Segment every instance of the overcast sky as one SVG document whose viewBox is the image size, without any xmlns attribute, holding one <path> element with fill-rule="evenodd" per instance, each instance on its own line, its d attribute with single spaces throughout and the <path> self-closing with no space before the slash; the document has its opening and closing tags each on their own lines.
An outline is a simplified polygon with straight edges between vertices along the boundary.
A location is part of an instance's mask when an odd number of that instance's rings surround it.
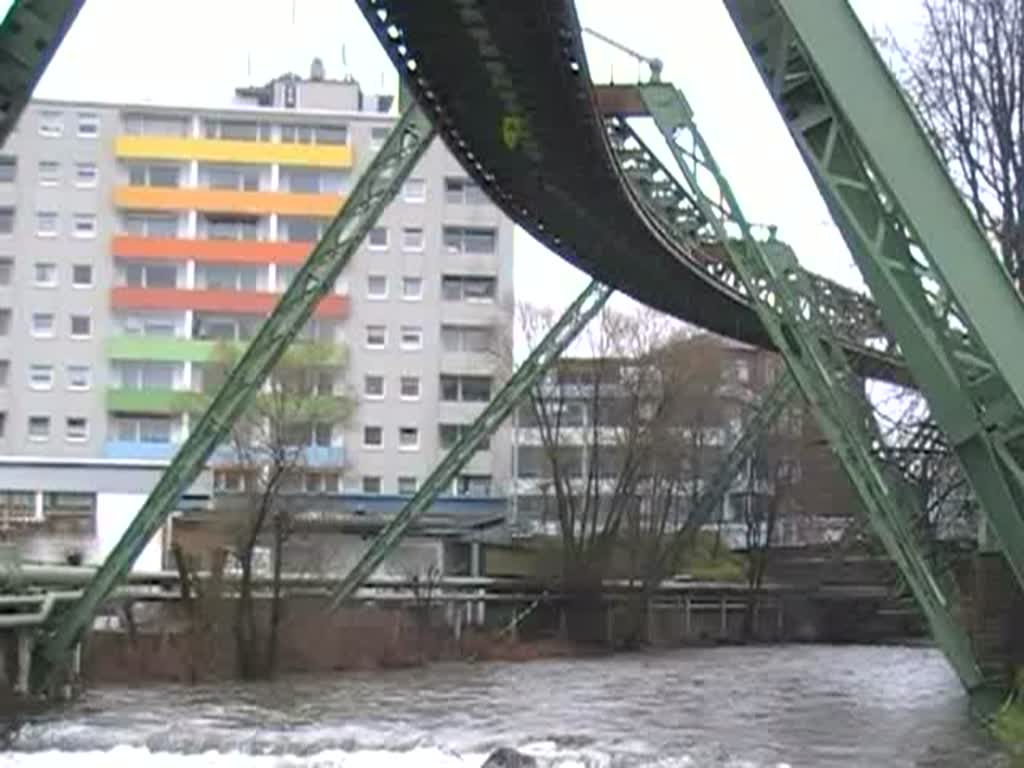
<svg viewBox="0 0 1024 768">
<path fill-rule="evenodd" d="M 40 97 L 221 106 L 230 100 L 237 85 L 263 82 L 288 70 L 307 75 L 314 55 L 323 59 L 329 76 L 354 75 L 368 92 L 395 92 L 398 78 L 353 2 L 339 0 L 88 0 L 36 91 Z M 645 54 L 665 61 L 664 78 L 683 89 L 695 110 L 699 125 L 751 221 L 778 224 L 780 237 L 791 243 L 806 266 L 855 286 L 860 280 L 720 0 L 577 0 L 582 22 Z M 568 303 L 587 279 L 520 231 L 516 235 L 516 298 L 559 308 Z M 908 45 L 917 37 L 918 0 L 852 0 L 867 29 L 889 30 Z M 647 74 L 634 60 L 592 38 L 586 44 L 594 81 L 629 82 Z"/>
</svg>

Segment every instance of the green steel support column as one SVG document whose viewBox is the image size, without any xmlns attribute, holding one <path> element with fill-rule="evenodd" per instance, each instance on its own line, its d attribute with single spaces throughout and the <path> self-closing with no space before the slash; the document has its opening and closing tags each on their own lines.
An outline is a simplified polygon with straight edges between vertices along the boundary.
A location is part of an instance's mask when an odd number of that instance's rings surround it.
<svg viewBox="0 0 1024 768">
<path fill-rule="evenodd" d="M 332 289 L 337 278 L 379 216 L 392 199 L 433 138 L 434 130 L 426 116 L 416 107 L 403 114 L 386 141 L 358 181 L 351 194 L 274 309 L 192 431 L 138 513 L 82 595 L 42 644 L 35 668 L 39 670 L 36 686 L 50 682 L 41 676 L 53 676 L 90 623 L 98 607 L 130 569 L 133 562 L 176 505 L 182 492 L 193 482 L 207 460 L 313 312 L 320 299 Z"/>
<path fill-rule="evenodd" d="M 359 588 L 397 544 L 416 517 L 430 506 L 439 494 L 449 487 L 454 477 L 475 453 L 481 441 L 495 430 L 528 394 L 531 389 L 590 320 L 595 317 L 613 293 L 611 288 L 592 281 L 574 301 L 460 438 L 415 494 L 377 536 L 363 556 L 332 592 L 327 610 L 335 610 Z"/>
<path fill-rule="evenodd" d="M 1010 446 L 1024 430 L 1024 361 L 1018 336 L 1024 332 L 1024 307 L 918 126 L 873 46 L 846 3 L 751 3 L 747 0 L 729 0 L 730 9 L 768 88 L 880 308 L 938 425 L 943 429 L 1019 582 L 1024 586 L 1024 484 L 1019 451 Z"/>
<path fill-rule="evenodd" d="M 984 682 L 969 641 L 954 615 L 955 593 L 936 577 L 913 534 L 912 513 L 917 501 L 899 477 L 887 473 L 874 454 L 883 443 L 858 382 L 829 330 L 802 270 L 791 251 L 780 244 L 756 242 L 732 192 L 697 129 L 685 97 L 669 85 L 642 87 L 643 96 L 652 116 L 669 145 L 706 226 L 702 235 L 715 238 L 727 248 L 733 264 L 754 300 L 758 314 L 782 354 L 823 431 L 855 487 L 882 542 L 913 591 L 935 639 L 967 690 L 976 691 Z"/>
</svg>

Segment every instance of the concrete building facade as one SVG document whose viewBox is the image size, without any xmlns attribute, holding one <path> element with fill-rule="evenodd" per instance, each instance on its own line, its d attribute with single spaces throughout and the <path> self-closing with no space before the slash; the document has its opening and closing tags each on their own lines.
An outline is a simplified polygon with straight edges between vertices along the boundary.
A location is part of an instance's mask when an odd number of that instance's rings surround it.
<svg viewBox="0 0 1024 768">
<path fill-rule="evenodd" d="M 0 497 L 0 528 L 44 530 L 64 502 L 77 507 L 80 532 L 93 541 L 86 558 L 99 559 L 119 535 L 104 517 L 129 518 L 190 430 L 187 395 L 203 389 L 204 371 L 221 342 L 251 339 L 395 123 L 391 98 L 365 96 L 355 82 L 328 80 L 316 63 L 308 80 L 290 74 L 261 87 L 237 89 L 233 104 L 222 109 L 45 101 L 32 101 L 0 153 Z M 373 497 L 374 506 L 410 495 L 501 384 L 510 367 L 513 302 L 512 225 L 476 187 L 441 143 L 435 141 L 302 332 L 302 338 L 331 342 L 346 350 L 345 363 L 324 386 L 352 395 L 357 406 L 349 424 L 309 425 L 303 491 L 344 501 Z M 451 487 L 451 496 L 480 498 L 490 511 L 507 490 L 511 462 L 509 430 L 502 430 Z M 231 467 L 213 466 L 192 490 L 198 495 L 239 489 Z M 98 477 L 96 488 L 83 487 L 83 470 Z M 111 501 L 105 483 L 132 501 Z"/>
</svg>

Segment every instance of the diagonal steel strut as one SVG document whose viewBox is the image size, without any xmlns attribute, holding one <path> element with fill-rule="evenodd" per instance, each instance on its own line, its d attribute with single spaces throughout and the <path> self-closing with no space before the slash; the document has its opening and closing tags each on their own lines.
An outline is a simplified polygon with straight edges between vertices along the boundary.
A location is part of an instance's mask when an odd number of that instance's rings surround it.
<svg viewBox="0 0 1024 768">
<path fill-rule="evenodd" d="M 917 125 L 892 78 L 846 3 L 760 2 L 729 0 L 728 7 L 767 87 L 908 364 L 936 422 L 941 426 L 1019 582 L 1024 585 L 1024 457 L 1018 436 L 1024 431 L 1024 363 L 1015 334 L 1024 331 L 1024 307 Z"/>
<path fill-rule="evenodd" d="M 423 112 L 414 106 L 403 114 L 386 141 L 358 181 L 351 194 L 248 347 L 148 497 L 143 506 L 76 603 L 68 611 L 40 647 L 35 684 L 38 691 L 52 683 L 71 650 L 91 622 L 99 606 L 130 569 L 136 558 L 176 505 L 183 491 L 193 482 L 214 449 L 219 444 L 313 312 L 320 299 L 332 289 L 337 278 L 432 140 L 435 131 Z"/>
<path fill-rule="evenodd" d="M 377 536 L 363 556 L 332 592 L 327 610 L 335 610 L 354 593 L 398 543 L 417 515 L 427 508 L 471 458 L 482 440 L 496 429 L 522 400 L 578 334 L 601 309 L 612 294 L 612 289 L 595 281 L 590 283 L 568 308 L 477 418 L 464 433 L 415 494 Z"/>
<path fill-rule="evenodd" d="M 641 93 L 684 178 L 704 230 L 722 242 L 754 301 L 757 313 L 780 350 L 825 435 L 847 473 L 887 551 L 909 583 L 934 636 L 968 691 L 980 688 L 984 682 L 968 638 L 954 616 L 954 590 L 934 574 L 915 537 L 909 512 L 917 502 L 899 477 L 887 472 L 875 454 L 882 441 L 860 384 L 828 329 L 793 253 L 779 243 L 756 241 L 737 201 L 694 122 L 693 113 L 682 94 L 670 85 L 642 86 Z"/>
</svg>

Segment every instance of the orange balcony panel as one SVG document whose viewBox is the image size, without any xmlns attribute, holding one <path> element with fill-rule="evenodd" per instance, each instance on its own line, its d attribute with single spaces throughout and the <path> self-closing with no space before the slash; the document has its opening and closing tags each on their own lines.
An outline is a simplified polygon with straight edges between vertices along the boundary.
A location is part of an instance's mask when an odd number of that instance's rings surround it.
<svg viewBox="0 0 1024 768">
<path fill-rule="evenodd" d="M 119 208 L 154 210 L 183 210 L 194 209 L 202 211 L 256 215 L 267 215 L 273 213 L 316 216 L 334 216 L 344 201 L 344 197 L 336 195 L 261 191 L 243 191 L 202 188 L 171 188 L 128 186 L 117 186 L 114 192 L 114 202 Z"/>
<path fill-rule="evenodd" d="M 224 290 L 191 290 L 167 288 L 150 288 L 124 286 L 112 288 L 111 304 L 114 309 L 198 310 L 230 314 L 251 314 L 268 315 L 280 299 L 280 294 L 265 292 L 248 292 Z M 348 312 L 348 297 L 330 294 L 319 303 L 315 315 L 322 317 L 345 317 Z"/>
<path fill-rule="evenodd" d="M 112 241 L 112 253 L 115 257 L 175 261 L 193 260 L 198 263 L 266 264 L 270 263 L 292 265 L 301 264 L 312 250 L 314 243 L 245 241 L 193 239 L 156 238 L 124 235 L 114 237 Z"/>
</svg>

